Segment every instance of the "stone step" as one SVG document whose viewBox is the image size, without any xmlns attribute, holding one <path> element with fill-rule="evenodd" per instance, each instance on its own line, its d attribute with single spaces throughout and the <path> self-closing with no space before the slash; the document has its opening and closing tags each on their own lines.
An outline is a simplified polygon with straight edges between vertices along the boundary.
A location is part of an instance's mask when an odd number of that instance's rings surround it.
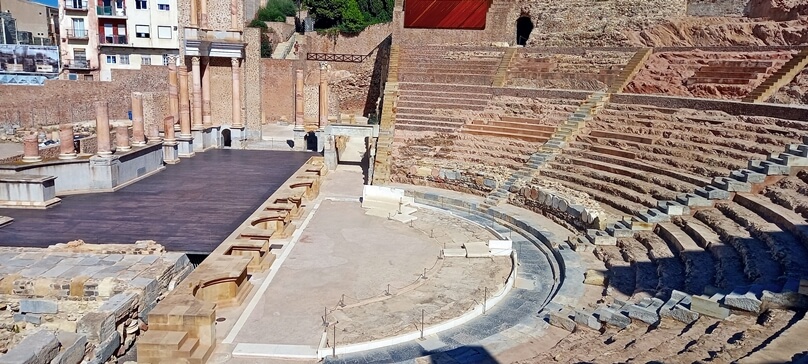
<svg viewBox="0 0 808 364">
<path fill-rule="evenodd" d="M 691 193 L 681 194 L 677 196 L 676 201 L 683 205 L 690 207 L 712 207 L 713 203 L 710 199 Z"/>
<path fill-rule="evenodd" d="M 714 186 L 706 186 L 702 188 L 697 188 L 695 191 L 696 195 L 700 196 L 707 199 L 714 200 L 726 200 L 730 198 L 730 192 L 718 188 Z"/>
<path fill-rule="evenodd" d="M 750 160 L 748 163 L 748 169 L 753 171 L 759 173 L 767 175 L 786 175 L 790 174 L 790 167 L 786 165 L 777 164 L 770 161 Z"/>
<path fill-rule="evenodd" d="M 670 216 L 666 214 L 658 209 L 649 209 L 645 212 L 639 212 L 638 217 L 643 221 L 649 223 L 654 223 L 665 222 L 670 221 Z"/>
<path fill-rule="evenodd" d="M 788 144 L 785 149 L 785 153 L 800 157 L 808 157 L 808 145 L 800 144 Z"/>
<path fill-rule="evenodd" d="M 733 179 L 725 177 L 717 177 L 712 180 L 711 185 L 723 190 L 730 192 L 751 192 L 751 184 Z"/>
<path fill-rule="evenodd" d="M 740 170 L 735 170 L 731 171 L 730 177 L 734 179 L 742 182 L 751 183 L 762 183 L 766 180 L 766 175 L 755 172 L 748 169 L 744 169 Z"/>
<path fill-rule="evenodd" d="M 668 215 L 673 216 L 677 216 L 686 215 L 690 213 L 689 207 L 676 201 L 657 201 L 657 208 L 661 211 Z"/>
</svg>

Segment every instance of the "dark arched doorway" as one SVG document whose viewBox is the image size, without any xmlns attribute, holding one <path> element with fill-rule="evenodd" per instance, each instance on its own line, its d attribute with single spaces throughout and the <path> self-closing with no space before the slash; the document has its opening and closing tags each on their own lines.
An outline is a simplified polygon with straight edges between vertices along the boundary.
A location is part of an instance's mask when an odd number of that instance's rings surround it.
<svg viewBox="0 0 808 364">
<path fill-rule="evenodd" d="M 224 129 L 221 133 L 224 147 L 232 147 L 231 131 L 230 129 Z"/>
<path fill-rule="evenodd" d="M 313 132 L 308 132 L 304 138 L 305 138 L 306 145 L 306 149 L 312 151 L 318 151 L 318 139 L 316 134 L 312 131 Z"/>
<path fill-rule="evenodd" d="M 516 44 L 521 46 L 525 46 L 534 27 L 534 26 L 530 18 L 526 16 L 521 16 L 523 17 L 518 18 L 516 24 L 517 35 Z"/>
</svg>

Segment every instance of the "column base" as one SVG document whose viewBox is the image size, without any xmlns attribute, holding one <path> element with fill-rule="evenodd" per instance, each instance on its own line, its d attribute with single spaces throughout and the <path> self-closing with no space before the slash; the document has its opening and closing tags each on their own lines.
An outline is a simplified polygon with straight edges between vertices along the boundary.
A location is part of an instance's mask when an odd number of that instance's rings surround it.
<svg viewBox="0 0 808 364">
<path fill-rule="evenodd" d="M 193 145 L 194 149 L 194 152 L 203 152 L 211 149 L 215 147 L 213 144 L 212 128 L 206 128 L 200 129 L 192 130 L 192 133 L 194 141 Z"/>
<path fill-rule="evenodd" d="M 129 151 L 132 149 L 130 146 L 123 146 L 121 147 L 116 147 L 116 151 L 124 152 Z"/>
<path fill-rule="evenodd" d="M 113 153 L 112 151 L 106 151 L 102 152 L 97 152 L 96 154 L 101 157 L 110 157 L 114 154 Z"/>
<path fill-rule="evenodd" d="M 76 153 L 71 153 L 69 154 L 60 154 L 58 157 L 59 160 L 70 160 L 78 158 Z"/>
<path fill-rule="evenodd" d="M 144 141 L 140 142 L 133 142 L 132 141 L 131 146 L 136 147 L 142 147 L 147 145 L 148 144 Z"/>
<path fill-rule="evenodd" d="M 307 149 L 306 140 L 305 141 L 306 131 L 302 125 L 297 125 L 293 130 L 293 149 L 297 151 L 303 151 Z"/>
<path fill-rule="evenodd" d="M 185 158 L 189 158 L 195 156 L 194 147 L 193 148 L 194 141 L 192 136 L 181 136 L 178 139 L 178 157 Z"/>
<path fill-rule="evenodd" d="M 26 163 L 31 163 L 40 162 L 43 160 L 42 157 L 38 156 L 32 157 L 33 156 L 22 157 L 22 161 Z"/>
<path fill-rule="evenodd" d="M 166 164 L 175 164 L 180 163 L 179 155 L 178 150 L 178 143 L 174 142 L 165 142 L 163 145 L 163 159 Z"/>
</svg>

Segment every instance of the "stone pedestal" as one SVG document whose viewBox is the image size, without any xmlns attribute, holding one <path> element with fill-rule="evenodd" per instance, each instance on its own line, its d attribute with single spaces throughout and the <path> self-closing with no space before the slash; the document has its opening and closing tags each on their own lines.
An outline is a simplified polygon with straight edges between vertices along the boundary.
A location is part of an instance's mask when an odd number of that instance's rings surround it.
<svg viewBox="0 0 808 364">
<path fill-rule="evenodd" d="M 238 127 L 230 127 L 232 145 L 235 146 L 237 142 L 241 142 L 242 141 L 247 140 L 247 134 L 244 127 L 236 128 Z"/>
<path fill-rule="evenodd" d="M 39 151 L 38 138 L 36 134 L 32 133 L 24 136 L 23 140 L 24 150 L 24 156 L 22 160 L 23 162 L 30 163 L 42 161 Z"/>
<path fill-rule="evenodd" d="M 315 131 L 315 135 L 317 139 L 317 148 L 316 152 L 323 152 L 324 150 L 325 144 L 326 134 L 323 129 L 319 129 Z"/>
<path fill-rule="evenodd" d="M 179 142 L 175 141 L 171 142 L 165 141 L 163 144 L 163 159 L 166 164 L 175 164 L 180 163 L 179 154 Z"/>
<path fill-rule="evenodd" d="M 201 129 L 196 129 L 192 130 L 193 140 L 194 140 L 193 147 L 194 152 L 203 152 L 210 149 L 214 147 L 213 142 L 212 132 L 212 128 L 203 128 Z"/>
<path fill-rule="evenodd" d="M 189 158 L 195 156 L 194 147 L 194 142 L 193 137 L 185 137 L 181 136 L 177 138 L 178 147 L 177 145 L 178 151 L 178 157 L 183 158 Z"/>
<path fill-rule="evenodd" d="M 305 141 L 306 132 L 303 125 L 296 125 L 293 130 L 293 149 L 298 151 L 302 151 L 306 149 L 306 139 Z"/>
<path fill-rule="evenodd" d="M 214 148 L 219 148 L 219 149 L 223 148 L 223 139 L 221 135 L 222 126 L 214 126 L 210 128 L 211 130 L 211 147 Z"/>
<path fill-rule="evenodd" d="M 90 173 L 91 177 L 90 186 L 91 189 L 106 190 L 111 190 L 118 185 L 119 175 L 119 167 L 121 163 L 118 156 L 109 155 L 111 156 L 94 156 L 90 158 Z"/>
<path fill-rule="evenodd" d="M 333 135 L 327 135 L 321 134 L 328 140 L 325 140 L 324 145 L 323 153 L 325 165 L 328 170 L 332 171 L 336 170 L 338 161 L 337 152 L 335 143 L 335 139 Z"/>
</svg>

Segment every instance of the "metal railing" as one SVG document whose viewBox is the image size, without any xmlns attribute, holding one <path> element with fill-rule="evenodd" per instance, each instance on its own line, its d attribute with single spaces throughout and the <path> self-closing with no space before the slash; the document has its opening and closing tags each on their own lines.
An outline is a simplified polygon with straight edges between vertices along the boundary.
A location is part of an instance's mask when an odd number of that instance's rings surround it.
<svg viewBox="0 0 808 364">
<path fill-rule="evenodd" d="M 101 16 L 120 17 L 126 17 L 126 12 L 125 8 L 120 8 L 113 6 L 104 6 L 98 5 L 96 7 L 97 15 Z"/>
<path fill-rule="evenodd" d="M 66 29 L 66 34 L 67 38 L 72 39 L 86 39 L 89 37 L 89 33 L 87 29 Z"/>
<path fill-rule="evenodd" d="M 370 56 L 368 55 L 341 54 L 319 53 L 307 53 L 307 60 L 317 61 L 340 62 L 344 62 L 361 63 Z"/>
<path fill-rule="evenodd" d="M 127 35 L 99 35 L 99 44 L 106 45 L 128 45 L 127 39 Z"/>
<path fill-rule="evenodd" d="M 65 9 L 70 10 L 76 10 L 87 11 L 88 9 L 88 2 L 85 0 L 64 0 L 64 5 Z"/>
<path fill-rule="evenodd" d="M 91 68 L 89 60 L 85 59 L 66 59 L 64 64 L 65 68 L 72 69 L 81 69 L 86 70 Z"/>
</svg>

